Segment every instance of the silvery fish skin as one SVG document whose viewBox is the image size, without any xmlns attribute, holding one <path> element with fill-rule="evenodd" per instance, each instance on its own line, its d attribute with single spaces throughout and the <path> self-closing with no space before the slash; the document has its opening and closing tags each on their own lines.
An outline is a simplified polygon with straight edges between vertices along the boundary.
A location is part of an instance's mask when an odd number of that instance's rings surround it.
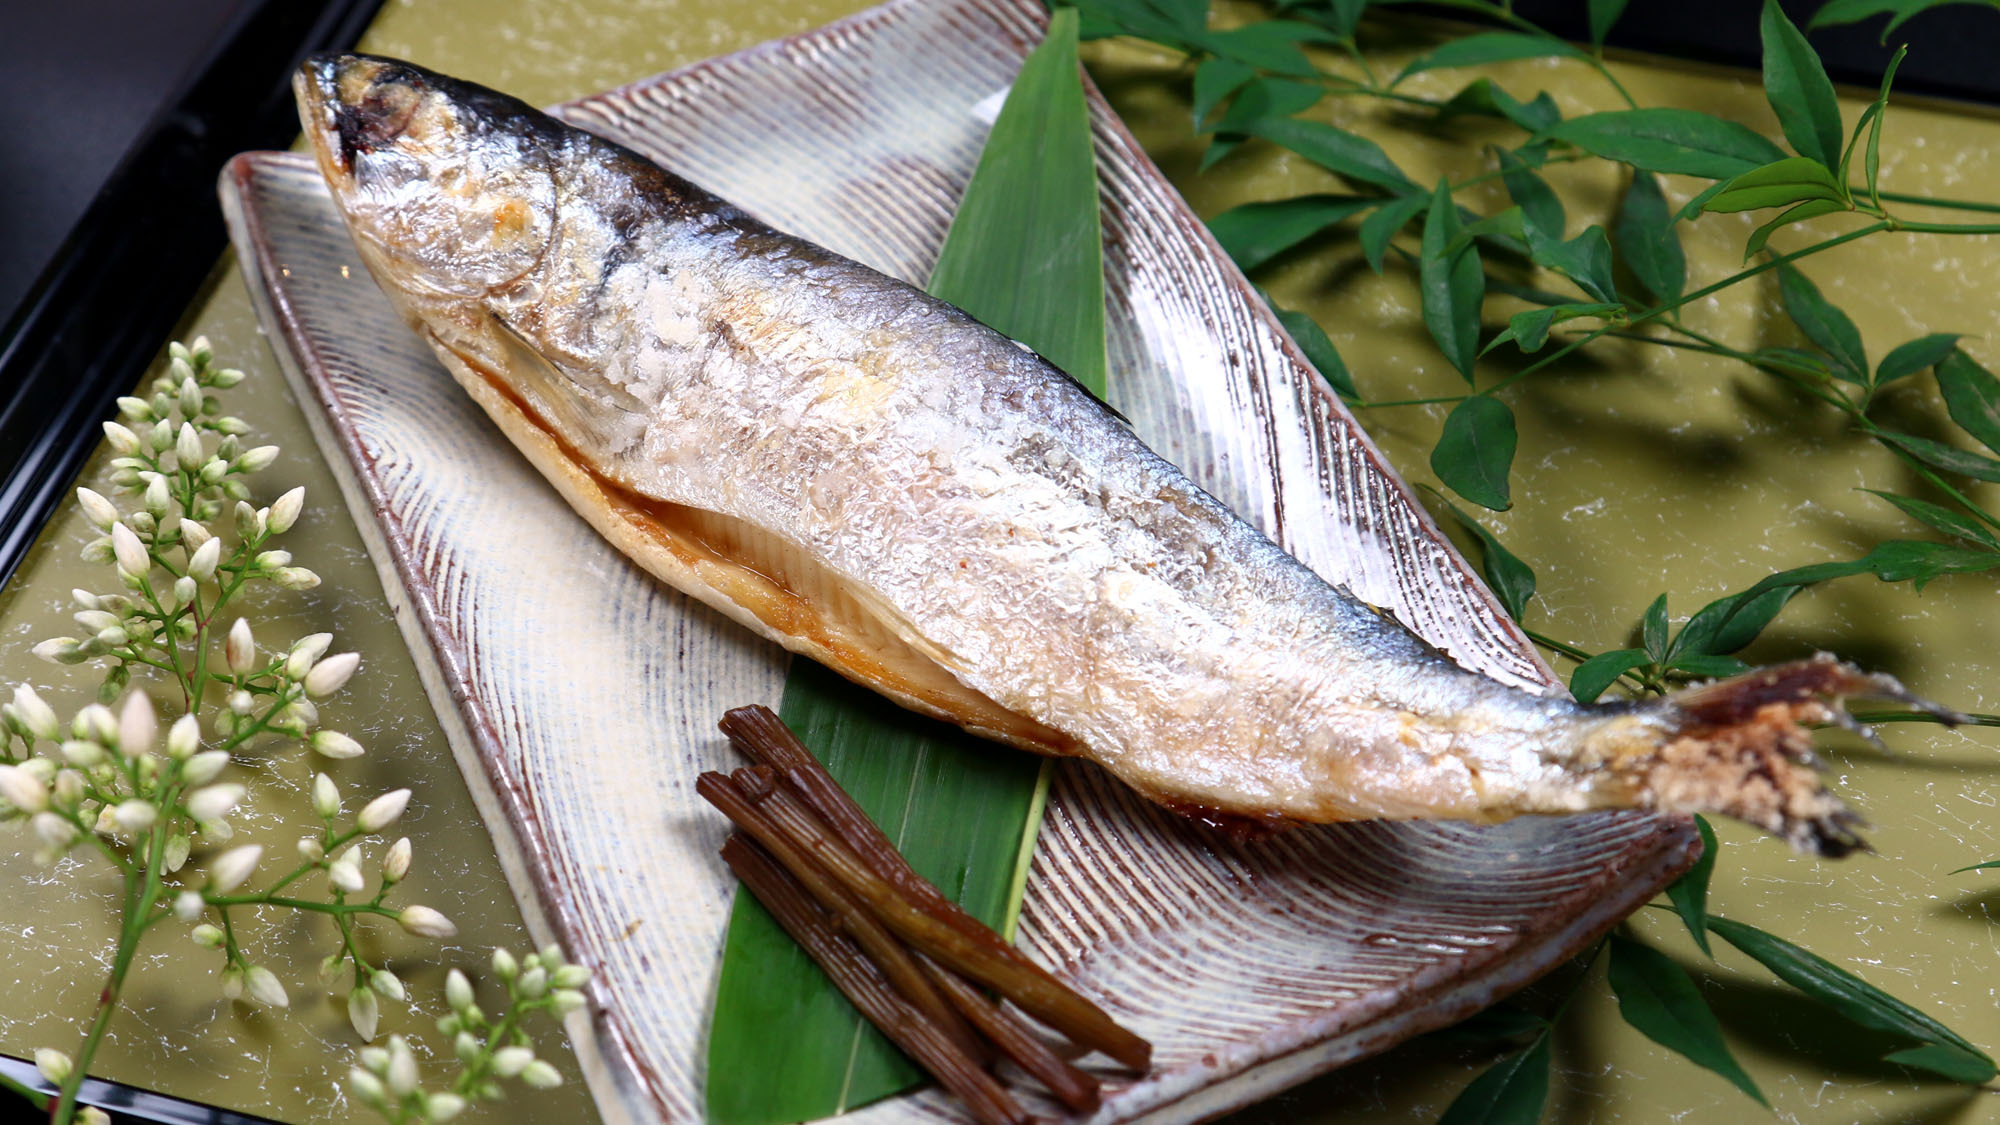
<svg viewBox="0 0 2000 1125">
<path fill-rule="evenodd" d="M 1832 701 L 1851 692 L 1909 698 L 1895 683 L 1819 657 L 1647 703 L 1594 706 L 1519 690 L 1460 668 L 1387 615 L 1322 580 L 1199 489 L 1061 371 L 955 308 L 827 250 L 777 232 L 627 150 L 564 125 L 511 98 L 390 59 L 325 55 L 306 62 L 295 81 L 305 132 L 365 264 L 449 370 L 587 520 L 650 571 L 747 626 L 909 706 L 1034 752 L 1089 757 L 1152 798 L 1184 810 L 1271 821 L 1449 817 L 1478 821 L 1606 808 L 1729 812 L 1825 855 L 1854 848 L 1853 815 L 1819 784 L 1804 723 L 1840 719 Z"/>
</svg>

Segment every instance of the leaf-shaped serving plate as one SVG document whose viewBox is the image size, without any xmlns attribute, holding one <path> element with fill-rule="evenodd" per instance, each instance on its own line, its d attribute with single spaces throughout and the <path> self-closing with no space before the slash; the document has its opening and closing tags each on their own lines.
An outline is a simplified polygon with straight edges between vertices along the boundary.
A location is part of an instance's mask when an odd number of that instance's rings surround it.
<svg viewBox="0 0 2000 1125">
<path fill-rule="evenodd" d="M 695 774 L 734 763 L 713 724 L 727 707 L 778 702 L 789 656 L 647 576 L 594 535 L 460 391 L 367 278 L 311 164 L 293 154 L 248 153 L 224 172 L 222 198 L 266 329 L 357 514 L 449 736 L 531 924 L 597 970 L 589 1026 L 574 1028 L 598 1102 L 609 1120 L 700 1119 L 705 1037 L 732 882 L 714 855 L 726 825 L 694 796 Z M 1141 801 L 1087 763 L 1060 762 L 1025 897 L 1021 944 L 1157 1045 L 1156 1068 L 1141 1080 L 1112 1079 L 1100 1120 L 1200 1120 L 1457 1018 L 1534 979 L 1647 899 L 1691 860 L 1696 841 L 1685 823 L 1632 814 L 1523 819 L 1500 827 L 1374 823 L 1294 830 L 1239 845 Z M 1107 240 L 1112 400 L 1148 443 L 1321 574 L 1384 606 L 1461 662 L 1518 685 L 1556 691 L 1549 673 L 1102 100 L 1092 93 Z M 565 119 L 631 146 L 779 226 L 912 282 L 925 279 L 1001 94 L 1043 29 L 1033 0 L 896 0 L 831 26 L 560 107 Z M 861 1109 L 864 1120 L 959 1120 L 951 1101 L 931 1090 Z"/>
</svg>

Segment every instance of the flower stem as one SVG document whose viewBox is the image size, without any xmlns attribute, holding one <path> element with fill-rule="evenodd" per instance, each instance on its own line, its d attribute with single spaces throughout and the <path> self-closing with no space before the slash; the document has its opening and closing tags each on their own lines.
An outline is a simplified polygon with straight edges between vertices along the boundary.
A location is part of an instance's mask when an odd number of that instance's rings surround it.
<svg viewBox="0 0 2000 1125">
<path fill-rule="evenodd" d="M 120 1001 L 123 985 L 161 892 L 161 868 L 165 839 L 165 824 L 156 824 L 151 832 L 144 871 L 127 870 L 124 875 L 125 892 L 119 939 L 110 973 L 101 992 L 96 1014 L 76 1056 L 70 1073 L 61 1085 L 57 1102 L 49 1117 L 53 1125 L 68 1125 L 75 1115 L 77 1096 Z"/>
</svg>

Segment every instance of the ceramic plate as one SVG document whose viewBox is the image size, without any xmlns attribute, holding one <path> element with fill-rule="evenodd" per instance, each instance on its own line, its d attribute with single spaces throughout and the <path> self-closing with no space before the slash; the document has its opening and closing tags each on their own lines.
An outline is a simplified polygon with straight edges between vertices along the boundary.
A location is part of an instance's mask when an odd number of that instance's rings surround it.
<svg viewBox="0 0 2000 1125">
<path fill-rule="evenodd" d="M 700 1119 L 705 1035 L 732 884 L 715 855 L 726 825 L 694 796 L 695 774 L 735 763 L 713 724 L 727 707 L 779 700 L 789 656 L 647 576 L 599 539 L 513 450 L 392 311 L 362 269 L 313 168 L 300 156 L 253 152 L 224 172 L 223 202 L 267 331 L 360 523 L 530 924 L 598 970 L 588 1025 L 572 1029 L 608 1120 Z M 1626 813 L 1522 820 L 1498 827 L 1373 823 L 1295 830 L 1239 846 L 1137 799 L 1087 763 L 1060 762 L 1019 927 L 1022 946 L 1157 1045 L 1154 1072 L 1110 1084 L 1099 1120 L 1198 1121 L 1460 1017 L 1537 977 L 1639 905 L 1689 862 L 1697 845 L 1686 823 Z M 1552 676 L 1095 92 L 1110 300 L 1111 398 L 1147 442 L 1324 576 L 1392 612 L 1460 662 L 1517 685 L 1557 692 Z M 1042 8 L 1013 0 L 897 0 L 844 22 L 560 107 L 566 119 L 633 147 L 781 227 L 912 282 L 925 279 L 1001 94 L 1042 31 Z M 858 1110 L 869 1121 L 960 1120 L 949 1099 L 929 1090 Z"/>
</svg>

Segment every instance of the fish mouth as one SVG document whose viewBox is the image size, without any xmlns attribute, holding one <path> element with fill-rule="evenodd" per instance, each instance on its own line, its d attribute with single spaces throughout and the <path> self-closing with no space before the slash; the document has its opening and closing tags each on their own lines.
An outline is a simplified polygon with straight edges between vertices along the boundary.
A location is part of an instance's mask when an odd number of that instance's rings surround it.
<svg viewBox="0 0 2000 1125">
<path fill-rule="evenodd" d="M 294 77 L 294 89 L 301 111 L 302 123 L 317 148 L 338 171 L 352 175 L 356 156 L 391 146 L 407 130 L 430 85 L 420 70 L 392 59 L 356 54 L 321 53 L 307 57 Z"/>
</svg>

